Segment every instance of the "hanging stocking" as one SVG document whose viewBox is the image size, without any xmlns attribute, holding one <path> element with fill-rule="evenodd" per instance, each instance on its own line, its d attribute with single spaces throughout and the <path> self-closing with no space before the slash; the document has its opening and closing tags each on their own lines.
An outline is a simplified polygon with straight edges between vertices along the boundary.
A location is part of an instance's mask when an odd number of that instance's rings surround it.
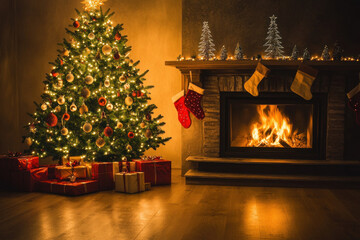
<svg viewBox="0 0 360 240">
<path fill-rule="evenodd" d="M 258 86 L 264 77 L 266 77 L 270 70 L 262 64 L 259 62 L 254 73 L 249 80 L 245 82 L 244 87 L 247 92 L 254 96 L 258 96 L 259 95 L 258 90 Z"/>
<path fill-rule="evenodd" d="M 359 126 L 360 124 L 360 83 L 348 93 L 347 94 L 349 100 L 348 104 L 351 109 L 355 112 L 356 118 L 356 122 Z"/>
<path fill-rule="evenodd" d="M 318 70 L 304 64 L 301 64 L 299 67 L 294 80 L 291 86 L 292 91 L 306 100 L 310 100 L 312 97 L 311 91 L 311 87 L 317 75 L 318 71 Z"/>
<path fill-rule="evenodd" d="M 190 118 L 188 109 L 185 107 L 184 102 L 185 98 L 184 95 L 184 91 L 182 91 L 172 97 L 172 100 L 177 110 L 178 114 L 178 119 L 183 127 L 185 128 L 189 128 L 191 124 L 191 120 Z"/>
<path fill-rule="evenodd" d="M 201 101 L 204 91 L 205 90 L 201 88 L 191 83 L 190 82 L 189 86 L 187 94 L 186 94 L 184 103 L 187 108 L 188 108 L 190 112 L 194 114 L 194 115 L 197 119 L 202 120 L 205 116 L 204 112 L 201 106 Z"/>
</svg>

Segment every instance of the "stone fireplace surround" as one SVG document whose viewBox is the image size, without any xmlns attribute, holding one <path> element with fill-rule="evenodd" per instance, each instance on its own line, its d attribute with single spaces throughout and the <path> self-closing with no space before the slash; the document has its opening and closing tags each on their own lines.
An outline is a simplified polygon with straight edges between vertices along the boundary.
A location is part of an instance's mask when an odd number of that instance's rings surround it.
<svg viewBox="0 0 360 240">
<path fill-rule="evenodd" d="M 197 85 L 202 86 L 205 90 L 203 101 L 203 107 L 205 114 L 205 119 L 200 121 L 192 117 L 192 126 L 188 129 L 182 128 L 182 173 L 184 174 L 189 168 L 189 164 L 185 161 L 188 156 L 220 157 L 220 92 L 246 92 L 244 88 L 244 84 L 252 75 L 258 61 L 248 60 L 241 61 L 178 61 L 166 62 L 166 65 L 176 67 L 181 71 L 183 87 L 186 91 L 188 84 L 191 81 Z M 326 138 L 326 160 L 344 160 L 345 152 L 345 140 L 346 130 L 345 117 L 347 109 L 346 106 L 346 92 L 358 83 L 358 73 L 360 69 L 360 62 L 336 62 L 310 61 L 306 63 L 320 71 L 311 89 L 312 93 L 323 93 L 327 94 L 327 115 Z M 261 62 L 271 70 L 270 75 L 259 84 L 259 94 L 266 92 L 276 93 L 279 92 L 291 92 L 290 88 L 300 61 L 285 61 L 264 60 Z M 192 78 L 190 79 L 190 70 Z"/>
</svg>

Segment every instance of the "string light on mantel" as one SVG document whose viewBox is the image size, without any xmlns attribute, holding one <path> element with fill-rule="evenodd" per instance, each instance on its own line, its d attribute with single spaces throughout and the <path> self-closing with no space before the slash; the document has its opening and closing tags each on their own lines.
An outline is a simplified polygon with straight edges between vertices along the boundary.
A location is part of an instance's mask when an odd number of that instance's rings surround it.
<svg viewBox="0 0 360 240">
<path fill-rule="evenodd" d="M 88 11 L 94 10 L 99 8 L 103 5 L 106 0 L 84 0 L 82 3 L 85 5 L 84 8 L 87 12 Z"/>
</svg>

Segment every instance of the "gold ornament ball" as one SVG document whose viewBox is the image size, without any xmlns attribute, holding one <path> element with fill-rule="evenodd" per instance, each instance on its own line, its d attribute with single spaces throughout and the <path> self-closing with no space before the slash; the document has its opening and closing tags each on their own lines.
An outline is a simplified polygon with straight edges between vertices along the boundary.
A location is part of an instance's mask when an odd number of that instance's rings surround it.
<svg viewBox="0 0 360 240">
<path fill-rule="evenodd" d="M 81 115 L 87 112 L 88 112 L 88 107 L 84 104 L 79 108 L 79 112 Z"/>
<path fill-rule="evenodd" d="M 70 107 L 70 111 L 73 112 L 75 112 L 77 109 L 77 105 L 76 107 L 75 103 L 72 103 Z"/>
<path fill-rule="evenodd" d="M 26 144 L 29 146 L 33 145 L 32 144 L 32 139 L 29 137 L 27 137 L 24 142 Z"/>
<path fill-rule="evenodd" d="M 95 38 L 95 34 L 91 32 L 91 33 L 88 34 L 88 38 L 91 40 L 93 40 Z"/>
<path fill-rule="evenodd" d="M 96 141 L 96 145 L 100 148 L 104 146 L 105 144 L 105 140 L 101 137 L 99 137 Z"/>
<path fill-rule="evenodd" d="M 110 45 L 107 44 L 103 46 L 102 49 L 103 54 L 108 55 L 110 55 L 112 51 L 112 49 Z"/>
<path fill-rule="evenodd" d="M 123 123 L 119 122 L 117 122 L 117 124 L 116 128 L 120 129 L 123 128 Z"/>
<path fill-rule="evenodd" d="M 109 103 L 106 105 L 107 110 L 112 111 L 113 109 L 113 104 Z"/>
<path fill-rule="evenodd" d="M 83 131 L 87 133 L 91 132 L 92 130 L 92 125 L 89 123 L 85 123 L 83 126 Z"/>
<path fill-rule="evenodd" d="M 41 106 L 41 108 L 43 111 L 47 110 L 47 106 L 44 102 Z"/>
<path fill-rule="evenodd" d="M 85 79 L 86 84 L 90 85 L 91 84 L 92 84 L 94 80 L 92 76 L 88 75 Z"/>
<path fill-rule="evenodd" d="M 133 104 L 133 99 L 129 96 L 125 98 L 125 103 L 128 107 L 129 106 Z"/>
<path fill-rule="evenodd" d="M 122 84 L 123 83 L 126 81 L 126 77 L 123 75 L 122 74 L 119 78 L 119 80 Z"/>
<path fill-rule="evenodd" d="M 128 144 L 126 147 L 127 150 L 130 151 L 132 150 L 132 146 Z"/>
<path fill-rule="evenodd" d="M 68 134 L 68 129 L 64 127 L 64 128 L 61 129 L 61 134 L 65 136 L 66 135 Z"/>
<path fill-rule="evenodd" d="M 141 124 L 140 122 L 140 126 L 142 129 L 146 127 L 146 125 L 143 121 Z"/>
<path fill-rule="evenodd" d="M 152 133 L 150 129 L 147 129 L 145 133 L 145 137 L 148 138 L 150 138 L 152 135 Z"/>
<path fill-rule="evenodd" d="M 111 86 L 110 85 L 110 80 L 106 79 L 104 82 L 104 86 L 107 87 Z"/>
<path fill-rule="evenodd" d="M 70 73 L 66 75 L 66 81 L 70 83 L 73 82 L 74 78 L 74 75 L 71 73 Z"/>
<path fill-rule="evenodd" d="M 130 88 L 130 84 L 127 83 L 124 85 L 124 89 L 127 90 Z"/>
<path fill-rule="evenodd" d="M 60 106 L 56 106 L 55 109 L 56 112 L 60 112 L 61 111 L 61 107 Z"/>
<path fill-rule="evenodd" d="M 65 97 L 64 96 L 60 96 L 57 100 L 57 101 L 59 105 L 63 105 L 65 102 Z"/>
<path fill-rule="evenodd" d="M 81 94 L 84 98 L 88 98 L 90 95 L 90 90 L 88 88 L 84 87 L 81 92 Z"/>
</svg>

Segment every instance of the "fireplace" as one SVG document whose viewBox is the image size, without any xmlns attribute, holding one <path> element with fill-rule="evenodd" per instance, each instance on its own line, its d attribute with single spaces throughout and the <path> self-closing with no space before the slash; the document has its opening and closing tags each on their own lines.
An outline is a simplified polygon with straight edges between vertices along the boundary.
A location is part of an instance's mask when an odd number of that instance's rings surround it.
<svg viewBox="0 0 360 240">
<path fill-rule="evenodd" d="M 278 158 L 295 159 L 325 159 L 326 129 L 326 124 L 327 94 L 321 93 L 314 94 L 312 100 L 306 101 L 299 97 L 291 93 L 263 93 L 258 97 L 252 97 L 248 93 L 240 92 L 220 92 L 220 157 L 227 157 L 268 158 L 276 159 Z"/>
</svg>

